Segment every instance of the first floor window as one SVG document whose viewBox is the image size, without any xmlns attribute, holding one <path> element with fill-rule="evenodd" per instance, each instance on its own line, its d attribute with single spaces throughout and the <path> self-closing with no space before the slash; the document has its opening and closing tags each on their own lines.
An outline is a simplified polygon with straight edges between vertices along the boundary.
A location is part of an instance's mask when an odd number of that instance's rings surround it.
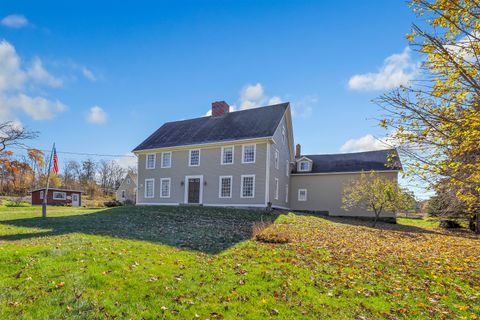
<svg viewBox="0 0 480 320">
<path fill-rule="evenodd" d="M 275 200 L 278 200 L 279 198 L 279 182 L 278 178 L 275 178 L 275 185 L 274 196 Z"/>
<path fill-rule="evenodd" d="M 154 169 L 155 167 L 155 163 L 156 155 L 154 154 L 148 154 L 146 158 L 146 168 L 149 169 Z"/>
<path fill-rule="evenodd" d="M 234 147 L 232 146 L 230 147 L 223 147 L 222 150 L 222 157 L 221 164 L 233 164 L 233 157 Z"/>
<path fill-rule="evenodd" d="M 154 196 L 154 179 L 146 179 L 145 182 L 145 198 L 153 198 Z"/>
<path fill-rule="evenodd" d="M 254 196 L 255 180 L 255 176 L 253 175 L 246 175 L 241 177 L 241 197 L 244 198 L 253 198 Z"/>
<path fill-rule="evenodd" d="M 162 159 L 161 168 L 170 168 L 171 166 L 171 159 L 172 153 L 170 152 L 163 152 L 162 155 Z"/>
<path fill-rule="evenodd" d="M 200 164 L 200 150 L 198 149 L 194 150 L 190 150 L 189 157 L 189 166 L 199 166 Z"/>
<path fill-rule="evenodd" d="M 219 197 L 222 198 L 231 198 L 232 190 L 232 177 L 230 176 L 221 176 L 220 179 L 220 186 Z"/>
<path fill-rule="evenodd" d="M 298 201 L 307 201 L 307 189 L 299 189 L 298 192 Z"/>
<path fill-rule="evenodd" d="M 253 144 L 249 145 L 243 145 L 242 159 L 242 163 L 254 163 L 255 161 L 255 152 L 256 146 Z"/>
<path fill-rule="evenodd" d="M 288 203 L 289 199 L 289 186 L 287 183 L 285 190 L 285 202 Z"/>
<path fill-rule="evenodd" d="M 161 192 L 160 196 L 163 198 L 167 198 L 170 197 L 170 189 L 171 179 L 169 178 L 162 178 L 160 181 L 160 186 Z"/>
<path fill-rule="evenodd" d="M 54 191 L 53 194 L 53 199 L 56 200 L 65 200 L 66 198 L 66 193 L 64 192 L 58 192 Z"/>
</svg>

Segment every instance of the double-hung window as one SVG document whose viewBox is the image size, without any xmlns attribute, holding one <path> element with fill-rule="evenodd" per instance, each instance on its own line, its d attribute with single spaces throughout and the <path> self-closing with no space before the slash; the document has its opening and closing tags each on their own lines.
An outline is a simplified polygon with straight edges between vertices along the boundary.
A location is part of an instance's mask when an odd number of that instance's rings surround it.
<svg viewBox="0 0 480 320">
<path fill-rule="evenodd" d="M 200 166 L 200 151 L 199 149 L 189 150 L 189 166 Z"/>
<path fill-rule="evenodd" d="M 275 150 L 275 154 L 274 156 L 275 158 L 274 157 L 275 162 L 275 168 L 278 169 L 279 169 L 279 152 L 276 148 Z"/>
<path fill-rule="evenodd" d="M 298 201 L 307 201 L 307 189 L 298 189 Z"/>
<path fill-rule="evenodd" d="M 221 150 L 221 164 L 224 165 L 229 164 L 233 164 L 234 162 L 234 148 L 233 146 L 230 146 L 226 147 L 222 147 Z"/>
<path fill-rule="evenodd" d="M 255 161 L 256 145 L 254 144 L 251 144 L 247 145 L 243 145 L 242 148 L 242 163 L 254 163 Z"/>
<path fill-rule="evenodd" d="M 255 194 L 255 175 L 242 175 L 241 178 L 241 198 L 254 198 Z"/>
<path fill-rule="evenodd" d="M 172 152 L 164 152 L 162 153 L 161 164 L 161 168 L 170 168 L 171 166 L 171 162 Z"/>
<path fill-rule="evenodd" d="M 171 178 L 161 178 L 160 181 L 160 197 L 163 198 L 169 198 L 170 196 L 170 192 Z"/>
<path fill-rule="evenodd" d="M 231 198 L 232 196 L 232 176 L 220 176 L 219 181 L 219 198 Z"/>
<path fill-rule="evenodd" d="M 154 196 L 154 179 L 145 179 L 145 192 L 144 197 L 147 198 L 153 198 Z"/>
<path fill-rule="evenodd" d="M 153 169 L 155 168 L 156 154 L 147 154 L 146 159 L 146 169 Z"/>
</svg>

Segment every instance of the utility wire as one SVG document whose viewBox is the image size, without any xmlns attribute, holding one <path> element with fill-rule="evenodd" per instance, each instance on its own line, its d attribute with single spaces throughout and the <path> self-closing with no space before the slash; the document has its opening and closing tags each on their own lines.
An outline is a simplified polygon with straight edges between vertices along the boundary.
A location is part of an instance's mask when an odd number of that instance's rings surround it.
<svg viewBox="0 0 480 320">
<path fill-rule="evenodd" d="M 87 156 L 108 157 L 120 157 L 137 158 L 133 155 L 127 155 L 109 154 L 105 154 L 85 153 L 76 152 L 62 151 L 58 151 L 57 149 L 57 153 L 63 154 L 76 155 Z M 9 148 L 16 149 L 20 149 L 24 150 L 35 149 L 44 152 L 48 153 L 52 150 L 40 149 L 32 147 L 13 146 L 9 146 Z"/>
</svg>

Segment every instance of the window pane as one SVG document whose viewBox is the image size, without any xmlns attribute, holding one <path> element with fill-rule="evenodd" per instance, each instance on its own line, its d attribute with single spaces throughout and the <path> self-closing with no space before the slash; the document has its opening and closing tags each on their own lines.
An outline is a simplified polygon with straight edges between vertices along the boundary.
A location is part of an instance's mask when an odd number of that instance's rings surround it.
<svg viewBox="0 0 480 320">
<path fill-rule="evenodd" d="M 233 163 L 233 147 L 226 147 L 223 149 L 222 162 L 224 164 L 228 164 Z"/>
<path fill-rule="evenodd" d="M 145 197 L 153 197 L 154 195 L 153 185 L 153 181 L 151 180 L 147 180 L 145 184 Z"/>
<path fill-rule="evenodd" d="M 162 153 L 162 166 L 163 168 L 167 168 L 171 166 L 171 153 L 169 152 L 167 153 Z"/>
<path fill-rule="evenodd" d="M 193 166 L 198 166 L 200 162 L 200 151 L 198 150 L 191 150 L 190 153 L 190 165 Z"/>
<path fill-rule="evenodd" d="M 154 154 L 150 154 L 148 155 L 147 156 L 147 168 L 151 169 L 155 167 L 155 156 Z"/>
<path fill-rule="evenodd" d="M 161 196 L 164 197 L 169 197 L 170 195 L 170 180 L 166 179 L 162 180 L 161 181 Z"/>
<path fill-rule="evenodd" d="M 247 145 L 245 146 L 244 147 L 244 157 L 243 162 L 249 163 L 250 162 L 254 162 L 255 160 L 255 145 Z"/>
<path fill-rule="evenodd" d="M 231 197 L 231 178 L 229 177 L 223 177 L 225 178 L 221 178 L 221 192 L 220 190 L 221 197 Z"/>
<path fill-rule="evenodd" d="M 242 196 L 245 197 L 252 197 L 254 196 L 253 192 L 254 188 L 254 177 L 243 177 L 242 184 Z"/>
</svg>

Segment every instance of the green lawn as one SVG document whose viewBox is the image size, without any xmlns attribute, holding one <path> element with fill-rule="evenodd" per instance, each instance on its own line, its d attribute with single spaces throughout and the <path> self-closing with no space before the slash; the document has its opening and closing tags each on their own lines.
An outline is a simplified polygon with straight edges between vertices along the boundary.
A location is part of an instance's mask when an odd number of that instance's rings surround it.
<svg viewBox="0 0 480 320">
<path fill-rule="evenodd" d="M 191 207 L 129 207 L 109 209 L 95 209 L 49 208 L 49 218 L 41 219 L 39 207 L 0 208 L 0 319 L 61 319 L 65 318 L 132 319 L 219 319 L 260 319 L 264 318 L 291 319 L 317 318 L 338 319 L 456 318 L 475 319 L 480 316 L 480 239 L 466 233 L 448 233 L 435 228 L 433 223 L 401 219 L 399 225 L 380 224 L 376 229 L 355 220 L 337 219 L 296 214 L 266 215 L 253 211 Z M 262 225 L 261 235 L 287 235 L 291 242 L 284 244 L 270 244 L 252 240 L 252 227 Z"/>
</svg>

